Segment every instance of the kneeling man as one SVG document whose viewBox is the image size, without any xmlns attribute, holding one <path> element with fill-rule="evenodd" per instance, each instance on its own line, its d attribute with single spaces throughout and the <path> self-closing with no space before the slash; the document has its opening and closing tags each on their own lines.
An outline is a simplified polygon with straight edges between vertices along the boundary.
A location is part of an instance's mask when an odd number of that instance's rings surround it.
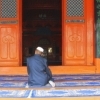
<svg viewBox="0 0 100 100">
<path fill-rule="evenodd" d="M 45 50 L 41 47 L 37 47 L 35 51 L 35 52 L 34 56 L 30 57 L 27 58 L 27 65 L 28 79 L 28 85 L 29 87 L 34 86 L 44 86 L 49 83 L 49 85 L 50 83 L 52 87 L 55 87 L 55 83 L 54 83 L 52 78 L 52 74 L 49 68 L 48 67 L 47 63 L 47 59 L 46 59 L 42 56 L 44 51 Z"/>
</svg>

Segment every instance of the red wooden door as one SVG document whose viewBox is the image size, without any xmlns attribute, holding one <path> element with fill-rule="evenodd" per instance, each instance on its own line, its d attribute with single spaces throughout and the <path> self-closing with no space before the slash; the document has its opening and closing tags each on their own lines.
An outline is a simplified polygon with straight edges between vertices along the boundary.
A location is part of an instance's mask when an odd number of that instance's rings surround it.
<svg viewBox="0 0 100 100">
<path fill-rule="evenodd" d="M 93 57 L 94 53 L 93 46 L 93 36 L 94 14 L 94 10 L 93 12 L 94 6 L 94 0 L 62 0 L 62 64 L 65 65 L 93 65 Z"/>
<path fill-rule="evenodd" d="M 93 46 L 93 35 L 94 15 L 93 11 L 94 5 L 94 0 L 62 0 L 62 64 L 65 65 L 93 65 L 93 58 L 94 53 Z M 21 50 L 22 46 L 21 44 L 22 42 L 22 26 L 21 28 L 22 18 L 21 14 L 22 12 L 21 8 L 22 4 L 22 0 L 0 0 L 0 41 L 0 66 L 20 66 L 22 62 L 22 58 L 21 60 L 22 54 Z"/>
<path fill-rule="evenodd" d="M 22 21 L 20 20 L 22 19 L 21 16 L 21 5 L 22 7 L 21 3 L 21 0 L 0 0 L 0 66 L 17 66 L 21 65 L 22 61 L 21 60 L 21 47 L 22 49 L 21 42 L 21 28 L 22 30 L 21 25 Z"/>
</svg>

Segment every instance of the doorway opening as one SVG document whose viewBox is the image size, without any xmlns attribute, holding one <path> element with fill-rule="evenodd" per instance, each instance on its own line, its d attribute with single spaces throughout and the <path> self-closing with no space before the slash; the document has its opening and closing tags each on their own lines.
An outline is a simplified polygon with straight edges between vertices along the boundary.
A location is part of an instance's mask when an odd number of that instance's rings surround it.
<svg viewBox="0 0 100 100">
<path fill-rule="evenodd" d="M 46 57 L 48 61 L 48 65 L 62 65 L 62 17 L 62 0 L 33 0 L 27 1 L 29 0 L 23 0 L 23 17 L 22 22 L 23 26 L 22 31 L 23 32 L 22 37 L 22 45 L 23 43 L 22 51 L 23 49 L 22 53 L 23 65 L 26 65 L 26 58 L 30 56 L 34 55 L 35 48 L 38 46 L 42 46 L 43 47 L 45 51 L 44 50 L 45 57 Z"/>
</svg>

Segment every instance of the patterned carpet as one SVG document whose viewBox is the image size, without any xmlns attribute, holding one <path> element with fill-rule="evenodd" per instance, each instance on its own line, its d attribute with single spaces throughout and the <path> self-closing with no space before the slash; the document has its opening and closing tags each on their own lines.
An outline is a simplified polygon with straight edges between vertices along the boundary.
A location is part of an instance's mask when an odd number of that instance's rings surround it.
<svg viewBox="0 0 100 100">
<path fill-rule="evenodd" d="M 40 87 L 31 87 L 27 89 L 25 88 L 27 84 L 27 81 L 28 77 L 26 76 L 0 76 L 0 98 L 4 98 L 3 97 L 7 98 L 11 97 L 9 98 L 33 98 L 38 97 L 36 98 L 45 97 L 73 97 L 80 96 L 78 97 L 83 96 L 100 96 L 100 75 L 98 74 L 93 74 L 91 75 L 54 75 L 53 77 L 56 84 L 56 86 L 57 87 L 53 88 L 48 84 L 46 86 Z"/>
</svg>

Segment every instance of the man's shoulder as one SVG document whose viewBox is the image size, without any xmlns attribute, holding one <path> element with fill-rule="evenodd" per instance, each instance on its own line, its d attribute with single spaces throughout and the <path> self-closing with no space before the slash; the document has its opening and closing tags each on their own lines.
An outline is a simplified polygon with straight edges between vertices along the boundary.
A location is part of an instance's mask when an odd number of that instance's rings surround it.
<svg viewBox="0 0 100 100">
<path fill-rule="evenodd" d="M 27 59 L 31 59 L 35 56 L 29 56 L 31 57 L 27 57 Z"/>
<path fill-rule="evenodd" d="M 46 62 L 48 60 L 46 58 L 42 57 L 42 60 Z"/>
</svg>

